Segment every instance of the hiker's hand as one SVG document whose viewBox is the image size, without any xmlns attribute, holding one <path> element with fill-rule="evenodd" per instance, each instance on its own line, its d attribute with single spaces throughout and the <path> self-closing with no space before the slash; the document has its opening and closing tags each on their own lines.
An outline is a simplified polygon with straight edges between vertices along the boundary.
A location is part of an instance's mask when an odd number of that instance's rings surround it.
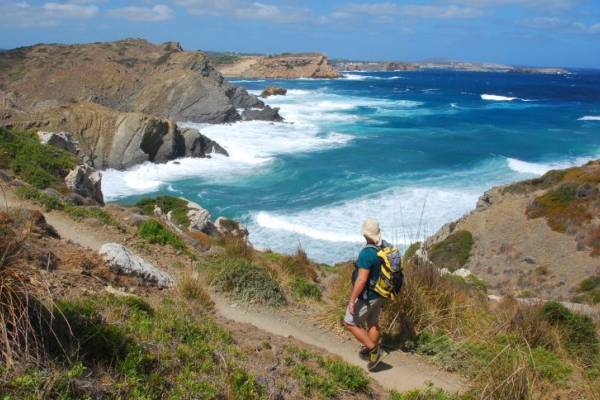
<svg viewBox="0 0 600 400">
<path fill-rule="evenodd" d="M 348 312 L 352 315 L 354 314 L 355 302 L 355 301 L 351 299 L 348 304 L 347 308 Z"/>
</svg>

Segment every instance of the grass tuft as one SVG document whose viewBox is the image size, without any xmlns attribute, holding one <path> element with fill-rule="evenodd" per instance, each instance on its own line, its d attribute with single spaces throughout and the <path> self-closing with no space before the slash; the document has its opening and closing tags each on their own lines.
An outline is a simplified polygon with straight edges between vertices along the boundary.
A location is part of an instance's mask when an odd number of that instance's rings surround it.
<svg viewBox="0 0 600 400">
<path fill-rule="evenodd" d="M 141 238 L 153 244 L 169 245 L 175 249 L 181 251 L 186 250 L 186 244 L 176 235 L 164 227 L 161 223 L 153 219 L 151 219 L 141 224 L 138 230 L 138 233 Z"/>
</svg>

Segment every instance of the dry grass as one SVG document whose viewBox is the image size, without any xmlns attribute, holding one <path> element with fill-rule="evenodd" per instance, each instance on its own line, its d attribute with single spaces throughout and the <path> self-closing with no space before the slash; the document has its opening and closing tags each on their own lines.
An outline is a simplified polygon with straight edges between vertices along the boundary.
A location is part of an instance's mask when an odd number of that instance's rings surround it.
<svg viewBox="0 0 600 400">
<path fill-rule="evenodd" d="M 188 301 L 196 303 L 206 308 L 212 308 L 214 305 L 209 295 L 204 289 L 200 276 L 197 272 L 189 273 L 191 272 L 185 272 L 180 278 L 177 287 L 179 294 Z"/>
</svg>

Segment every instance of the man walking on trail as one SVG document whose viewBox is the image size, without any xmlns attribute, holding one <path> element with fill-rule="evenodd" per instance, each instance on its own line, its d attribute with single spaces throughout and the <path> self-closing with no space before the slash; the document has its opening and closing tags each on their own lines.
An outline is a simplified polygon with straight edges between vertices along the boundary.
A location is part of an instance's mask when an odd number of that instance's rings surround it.
<svg viewBox="0 0 600 400">
<path fill-rule="evenodd" d="M 378 221 L 369 217 L 363 222 L 362 233 L 366 240 L 367 244 L 361 251 L 356 262 L 353 278 L 353 288 L 344 319 L 344 323 L 347 328 L 363 346 L 359 354 L 364 359 L 368 361 L 368 369 L 373 372 L 383 357 L 383 352 L 379 347 L 380 329 L 378 322 L 385 299 L 373 290 L 380 274 L 382 260 L 378 256 L 378 250 L 383 245 Z"/>
</svg>

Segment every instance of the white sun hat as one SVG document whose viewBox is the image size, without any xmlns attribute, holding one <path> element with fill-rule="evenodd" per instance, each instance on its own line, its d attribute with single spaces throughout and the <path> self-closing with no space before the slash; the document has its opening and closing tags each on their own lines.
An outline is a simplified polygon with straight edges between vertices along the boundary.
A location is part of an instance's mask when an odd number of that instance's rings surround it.
<svg viewBox="0 0 600 400">
<path fill-rule="evenodd" d="M 381 235 L 379 223 L 376 219 L 372 218 L 367 218 L 363 223 L 362 228 L 362 232 L 363 236 L 364 236 L 375 244 L 380 246 L 381 240 Z"/>
</svg>

